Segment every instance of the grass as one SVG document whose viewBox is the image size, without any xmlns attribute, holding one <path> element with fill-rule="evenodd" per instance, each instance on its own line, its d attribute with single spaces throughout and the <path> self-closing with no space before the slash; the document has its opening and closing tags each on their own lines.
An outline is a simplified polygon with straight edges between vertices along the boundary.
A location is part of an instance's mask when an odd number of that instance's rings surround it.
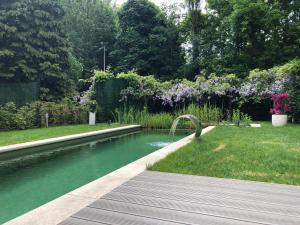
<svg viewBox="0 0 300 225">
<path fill-rule="evenodd" d="M 261 128 L 252 128 L 242 127 L 244 128 L 221 126 L 214 129 L 214 130 L 198 139 L 196 139 L 191 143 L 149 168 L 151 170 L 176 173 L 206 176 L 239 179 L 278 183 L 296 185 L 300 185 L 300 125 L 291 125 L 281 128 L 273 128 L 270 123 L 263 123 Z"/>
<path fill-rule="evenodd" d="M 112 128 L 120 126 L 119 124 L 112 124 L 110 125 L 106 123 L 104 124 L 96 124 L 95 126 L 83 125 L 74 125 L 60 126 L 45 128 L 38 128 L 25 130 L 0 132 L 0 146 L 4 146 L 7 145 L 27 142 L 32 141 L 40 140 L 50 138 L 58 137 L 62 136 L 75 134 L 87 132 L 99 130 L 108 128 Z"/>
</svg>

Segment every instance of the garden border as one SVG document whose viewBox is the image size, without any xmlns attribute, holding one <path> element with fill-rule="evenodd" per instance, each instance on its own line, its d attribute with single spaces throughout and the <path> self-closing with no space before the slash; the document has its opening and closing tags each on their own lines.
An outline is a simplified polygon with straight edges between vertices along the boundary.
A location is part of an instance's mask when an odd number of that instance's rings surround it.
<svg viewBox="0 0 300 225">
<path fill-rule="evenodd" d="M 41 140 L 16 144 L 0 147 L 0 154 L 16 151 L 27 149 L 29 149 L 42 146 L 47 146 L 55 144 L 71 142 L 73 143 L 76 142 L 88 141 L 88 139 L 94 139 L 95 137 L 104 138 L 112 137 L 117 135 L 124 134 L 124 132 L 141 130 L 143 126 L 139 125 L 128 125 L 130 126 L 125 126 L 116 128 L 106 129 L 97 131 L 81 133 L 79 134 L 70 135 L 59 137 Z"/>
<path fill-rule="evenodd" d="M 148 166 L 164 158 L 171 153 L 188 144 L 193 140 L 195 134 L 192 134 L 178 141 L 156 151 L 125 166 L 83 186 L 47 203 L 3 224 L 6 225 L 55 225 L 63 221 L 72 215 L 96 200 L 135 176 L 146 170 Z M 210 126 L 202 130 L 202 135 L 212 130 L 216 126 Z"/>
</svg>

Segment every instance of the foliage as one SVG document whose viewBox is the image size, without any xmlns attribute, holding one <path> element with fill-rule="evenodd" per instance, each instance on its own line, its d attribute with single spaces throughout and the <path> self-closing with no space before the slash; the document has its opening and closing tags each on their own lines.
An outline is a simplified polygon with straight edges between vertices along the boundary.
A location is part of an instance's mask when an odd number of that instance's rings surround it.
<svg viewBox="0 0 300 225">
<path fill-rule="evenodd" d="M 74 103 L 68 100 L 65 100 L 60 102 L 34 102 L 21 107 L 17 108 L 14 103 L 8 103 L 3 106 L 0 106 L 0 130 L 15 130 L 13 129 L 21 130 L 31 128 L 45 126 L 45 114 L 48 113 L 49 115 L 49 125 L 59 125 L 74 124 L 87 123 L 87 114 L 88 110 L 85 106 L 81 106 Z"/>
<path fill-rule="evenodd" d="M 112 52 L 114 43 L 115 43 L 118 30 L 116 9 L 114 9 L 110 0 L 96 0 L 92 1 L 88 0 L 78 0 L 74 1 L 66 0 L 59 0 L 66 14 L 64 18 L 64 25 L 65 29 L 75 53 L 79 60 L 84 66 L 84 73 L 86 77 L 90 77 L 90 70 L 97 68 L 103 68 L 103 47 L 102 43 L 105 45 L 107 50 Z M 108 53 L 106 56 L 107 65 L 111 64 L 113 60 Z"/>
<path fill-rule="evenodd" d="M 69 70 L 68 72 L 69 76 L 73 81 L 76 84 L 79 79 L 81 78 L 83 70 L 83 65 L 73 53 L 69 52 L 68 55 Z"/>
<path fill-rule="evenodd" d="M 300 31 L 300 16 L 299 18 L 300 5 L 299 1 L 274 1 L 252 0 L 207 0 L 205 12 L 201 6 L 201 0 L 191 1 L 187 1 L 188 11 L 188 15 L 183 23 L 184 29 L 192 45 L 192 63 L 189 67 L 198 69 L 207 76 L 212 73 L 220 75 L 230 73 L 236 73 L 238 77 L 243 78 L 247 76 L 249 71 L 256 68 L 267 69 L 288 61 L 300 55 L 299 35 L 297 35 Z M 193 69 L 189 77 L 192 79 L 196 72 Z"/>
<path fill-rule="evenodd" d="M 200 93 L 193 84 L 192 82 L 185 82 L 185 80 L 180 81 L 180 82 L 173 84 L 170 88 L 162 90 L 160 95 L 157 96 L 158 99 L 161 99 L 163 105 L 168 105 L 172 107 L 177 107 L 183 104 L 187 104 L 194 101 L 199 101 L 200 97 Z"/>
<path fill-rule="evenodd" d="M 90 101 L 89 102 L 88 107 L 90 112 L 91 112 L 95 113 L 97 110 L 98 104 L 96 100 L 92 100 Z"/>
<path fill-rule="evenodd" d="M 148 76 L 141 76 L 137 74 L 138 73 L 134 71 L 130 71 L 127 73 L 120 73 L 117 75 L 117 79 L 123 80 L 127 82 L 128 85 L 127 88 L 123 89 L 120 94 L 121 94 L 121 101 L 122 101 L 126 102 L 132 100 L 138 100 L 142 99 L 144 101 L 144 105 L 146 106 L 148 101 L 148 98 L 153 97 L 159 92 L 159 88 L 161 85 L 159 81 L 153 76 L 152 75 Z"/>
<path fill-rule="evenodd" d="M 291 102 L 291 107 L 292 113 L 291 113 L 294 120 L 300 121 L 300 59 L 295 59 L 289 63 L 284 67 L 283 68 L 285 73 L 291 74 L 289 76 L 288 88 L 288 92 L 290 96 Z"/>
<path fill-rule="evenodd" d="M 227 118 L 228 122 L 232 122 L 237 125 L 239 126 L 241 125 L 250 126 L 250 125 L 252 122 L 252 120 L 250 116 L 242 112 L 238 109 L 234 109 L 231 118 Z"/>
<path fill-rule="evenodd" d="M 102 83 L 106 81 L 115 77 L 113 73 L 109 72 L 111 71 L 94 70 L 93 77 L 92 75 L 92 80 L 96 83 Z"/>
<path fill-rule="evenodd" d="M 3 105 L 5 106 L 0 106 L 0 130 L 22 129 L 26 129 L 34 126 L 35 118 L 35 109 L 30 108 L 29 106 L 25 106 L 21 107 L 18 109 L 14 103 L 10 102 Z"/>
<path fill-rule="evenodd" d="M 136 123 L 148 128 L 165 129 L 170 129 L 172 125 L 174 120 L 179 116 L 183 114 L 192 114 L 198 118 L 202 123 L 206 124 L 218 124 L 222 118 L 222 114 L 221 110 L 214 106 L 209 107 L 208 105 L 201 107 L 192 104 L 183 110 L 176 111 L 174 114 L 163 112 L 158 113 L 154 114 L 155 113 L 149 113 L 145 107 L 142 111 L 133 107 L 126 108 L 128 107 L 119 108 L 115 110 L 114 115 L 115 121 L 121 124 L 132 124 Z M 179 128 L 193 128 L 192 124 L 187 121 L 183 121 L 179 123 Z"/>
<path fill-rule="evenodd" d="M 115 121 L 121 124 L 139 124 L 146 128 L 165 129 L 169 129 L 171 126 L 173 122 L 174 117 L 172 114 L 163 112 L 158 114 L 152 114 L 150 113 L 146 110 L 140 111 L 135 109 L 131 107 L 128 110 L 125 106 L 124 108 L 120 108 L 115 110 L 114 117 L 115 117 Z"/>
<path fill-rule="evenodd" d="M 247 101 L 253 100 L 259 102 L 263 98 L 270 98 L 272 94 L 285 92 L 288 91 L 290 85 L 290 81 L 295 73 L 300 66 L 300 60 L 296 59 L 280 66 L 276 66 L 270 69 L 264 70 L 257 69 L 250 71 L 250 76 L 244 79 L 238 91 L 240 98 L 240 102 L 243 103 Z"/>
<path fill-rule="evenodd" d="M 298 170 L 299 160 L 299 154 L 294 151 L 299 147 L 300 129 L 300 125 L 289 125 L 285 127 L 276 129 L 269 123 L 262 123 L 262 127 L 258 129 L 242 127 L 243 128 L 233 127 L 226 127 L 220 126 L 201 137 L 201 139 L 196 139 L 191 143 L 183 147 L 177 151 L 169 155 L 164 159 L 150 167 L 151 170 L 166 172 L 205 176 L 261 181 L 266 182 L 300 185 L 299 168 Z"/>
<path fill-rule="evenodd" d="M 222 121 L 223 117 L 223 113 L 221 109 L 215 106 L 210 106 L 207 104 L 205 104 L 201 107 L 198 106 L 194 104 L 190 104 L 182 110 L 179 110 L 177 114 L 177 115 L 184 114 L 191 114 L 196 116 L 202 123 L 209 124 L 217 124 Z"/>
<path fill-rule="evenodd" d="M 290 112 L 290 98 L 288 94 L 289 93 L 281 93 L 279 94 L 273 94 L 272 96 L 272 100 L 274 104 L 274 108 L 271 109 L 270 112 L 277 115 L 284 115 L 289 112 Z"/>
<path fill-rule="evenodd" d="M 13 0 L 11 1 L 1 1 L 0 6 L 0 25 L 1 29 L 0 36 L 0 79 L 13 82 L 22 81 L 34 81 L 38 80 L 41 84 L 42 98 L 49 100 L 62 98 L 72 92 L 69 78 L 67 72 L 69 68 L 68 59 L 68 43 L 62 28 L 62 20 L 64 13 L 62 9 L 56 1 L 46 0 Z"/>
<path fill-rule="evenodd" d="M 85 81 L 86 85 L 87 83 L 89 87 L 87 91 L 85 91 L 80 95 L 76 97 L 81 105 L 86 106 L 89 108 L 90 112 L 96 112 L 98 108 L 99 109 L 96 97 L 96 91 L 95 89 L 96 85 L 103 83 L 115 77 L 112 73 L 108 71 L 104 71 L 94 70 L 93 75 L 92 77 L 86 80 Z"/>
<path fill-rule="evenodd" d="M 174 23 L 176 23 L 171 19 L 166 17 L 157 6 L 147 0 L 128 0 L 122 7 L 119 12 L 120 32 L 118 36 L 114 51 L 111 54 L 115 60 L 114 65 L 114 73 L 127 72 L 134 69 L 138 71 L 139 74 L 144 75 L 152 74 L 162 79 L 171 78 L 168 76 L 179 76 L 178 71 L 184 62 L 179 31 Z"/>
</svg>

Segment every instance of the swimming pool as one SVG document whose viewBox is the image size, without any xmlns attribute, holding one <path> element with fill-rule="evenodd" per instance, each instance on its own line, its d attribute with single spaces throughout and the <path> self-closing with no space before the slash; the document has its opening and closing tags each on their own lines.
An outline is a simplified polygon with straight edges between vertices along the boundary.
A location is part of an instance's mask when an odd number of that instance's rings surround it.
<svg viewBox="0 0 300 225">
<path fill-rule="evenodd" d="M 99 141 L 96 140 L 80 144 L 64 146 L 42 151 L 35 150 L 21 155 L 16 155 L 12 158 L 0 158 L 0 223 L 5 222 L 52 200 L 113 171 L 150 153 L 184 137 L 186 133 L 181 132 L 171 137 L 168 132 L 158 131 L 141 131 L 114 138 Z"/>
</svg>

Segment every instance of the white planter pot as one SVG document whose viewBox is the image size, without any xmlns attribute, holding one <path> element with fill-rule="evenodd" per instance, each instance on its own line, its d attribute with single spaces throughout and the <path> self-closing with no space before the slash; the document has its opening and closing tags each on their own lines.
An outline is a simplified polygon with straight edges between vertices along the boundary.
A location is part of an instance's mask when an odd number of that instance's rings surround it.
<svg viewBox="0 0 300 225">
<path fill-rule="evenodd" d="M 96 112 L 89 112 L 89 125 L 95 125 L 96 123 Z"/>
<path fill-rule="evenodd" d="M 272 125 L 275 127 L 279 127 L 287 125 L 288 118 L 287 115 L 272 115 Z"/>
</svg>

